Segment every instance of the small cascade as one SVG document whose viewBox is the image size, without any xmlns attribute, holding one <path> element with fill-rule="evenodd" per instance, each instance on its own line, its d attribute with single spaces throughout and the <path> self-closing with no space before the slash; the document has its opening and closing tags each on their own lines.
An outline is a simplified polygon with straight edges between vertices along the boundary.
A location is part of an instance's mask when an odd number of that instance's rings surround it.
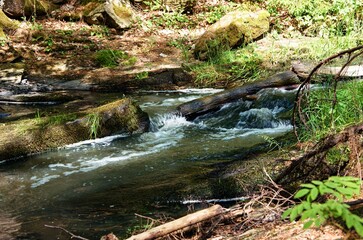
<svg viewBox="0 0 363 240">
<path fill-rule="evenodd" d="M 171 198 L 177 201 L 187 198 L 195 199 L 207 197 L 213 199 L 219 196 L 196 196 L 194 187 L 200 191 L 209 184 L 201 184 L 208 181 L 207 176 L 202 174 L 210 163 L 240 160 L 244 153 L 265 143 L 267 138 L 280 137 L 292 130 L 289 121 L 278 116 L 291 110 L 295 92 L 276 89 L 267 89 L 260 92 L 255 101 L 237 101 L 225 105 L 217 111 L 200 116 L 191 121 L 175 113 L 176 106 L 182 103 L 199 97 L 203 94 L 211 94 L 212 90 L 201 92 L 194 90 L 179 92 L 159 92 L 145 93 L 136 98 L 140 105 L 151 116 L 151 129 L 147 133 L 131 135 L 123 134 L 71 144 L 59 150 L 34 156 L 21 163 L 7 166 L 0 169 L 5 175 L 2 179 L 13 185 L 0 185 L 0 192 L 13 192 L 12 198 L 0 197 L 0 207 L 5 211 L 12 211 L 21 221 L 26 222 L 22 231 L 36 232 L 38 239 L 53 239 L 39 230 L 34 230 L 34 223 L 43 226 L 51 221 L 59 222 L 64 226 L 75 224 L 80 228 L 84 225 L 91 237 L 98 233 L 96 229 L 113 229 L 115 225 L 129 224 L 134 217 L 133 213 L 155 203 L 155 198 L 166 200 Z M 90 210 L 98 218 L 89 218 Z M 36 223 L 30 219 L 37 217 Z M 98 221 L 94 219 L 108 219 L 104 221 Z"/>
</svg>

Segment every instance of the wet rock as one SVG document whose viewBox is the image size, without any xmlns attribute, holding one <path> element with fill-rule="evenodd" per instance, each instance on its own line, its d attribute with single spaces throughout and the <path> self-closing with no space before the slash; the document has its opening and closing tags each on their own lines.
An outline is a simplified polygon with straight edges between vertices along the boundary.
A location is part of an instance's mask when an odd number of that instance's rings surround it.
<svg viewBox="0 0 363 240">
<path fill-rule="evenodd" d="M 149 120 L 148 115 L 144 112 L 129 99 L 123 99 L 99 107 L 76 113 L 65 115 L 46 117 L 42 117 L 5 123 L 0 126 L 0 161 L 5 160 L 14 159 L 36 153 L 60 147 L 69 144 L 89 139 L 93 137 L 102 137 L 118 133 L 134 133 L 147 131 L 149 127 Z"/>
<path fill-rule="evenodd" d="M 194 53 L 195 57 L 199 59 L 204 60 L 211 58 L 218 54 L 221 50 L 225 50 L 248 43 L 260 37 L 269 30 L 269 14 L 266 10 L 261 10 L 257 12 L 236 11 L 229 13 L 223 17 L 217 22 L 209 27 L 203 35 L 196 41 Z"/>
<path fill-rule="evenodd" d="M 91 25 L 95 24 L 100 25 L 106 24 L 108 26 L 117 29 L 126 29 L 131 27 L 133 18 L 133 11 L 130 2 L 126 0 L 108 0 L 104 3 L 97 4 L 91 3 L 86 8 L 93 10 L 86 10 L 84 18 L 87 23 Z"/>
</svg>

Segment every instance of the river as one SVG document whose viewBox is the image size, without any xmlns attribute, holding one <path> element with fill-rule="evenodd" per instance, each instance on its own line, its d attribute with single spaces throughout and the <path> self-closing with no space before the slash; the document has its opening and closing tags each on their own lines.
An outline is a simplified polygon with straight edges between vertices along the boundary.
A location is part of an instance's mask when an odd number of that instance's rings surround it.
<svg viewBox="0 0 363 240">
<path fill-rule="evenodd" d="M 45 225 L 60 226 L 78 235 L 92 239 L 98 239 L 104 234 L 111 232 L 123 238 L 130 232 L 133 225 L 146 223 L 135 216 L 134 212 L 156 218 L 168 216 L 176 217 L 186 213 L 189 207 L 180 203 L 182 200 L 239 197 L 243 193 L 236 188 L 225 186 L 215 170 L 231 162 L 247 160 L 247 155 L 254 151 L 260 151 L 267 139 L 279 137 L 291 131 L 292 127 L 288 119 L 280 118 L 291 109 L 295 92 L 277 89 L 261 90 L 256 101 L 243 101 L 227 104 L 215 113 L 210 113 L 191 121 L 172 113 L 179 104 L 218 91 L 212 89 L 196 90 L 190 89 L 185 91 L 145 92 L 133 97 L 145 112 L 149 113 L 151 120 L 151 128 L 149 132 L 130 136 L 126 135 L 117 135 L 73 144 L 59 150 L 33 156 L 21 161 L 0 165 L 0 214 L 16 222 L 12 234 L 9 229 L 8 239 L 70 239 L 69 235 L 63 231 L 45 227 Z"/>
</svg>

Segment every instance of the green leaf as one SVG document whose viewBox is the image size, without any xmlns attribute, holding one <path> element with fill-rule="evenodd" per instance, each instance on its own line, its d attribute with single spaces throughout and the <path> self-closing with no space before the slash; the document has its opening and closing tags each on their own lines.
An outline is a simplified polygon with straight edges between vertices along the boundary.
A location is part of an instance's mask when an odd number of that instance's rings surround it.
<svg viewBox="0 0 363 240">
<path fill-rule="evenodd" d="M 331 182 L 325 182 L 324 184 L 328 187 L 332 189 L 337 189 L 335 188 L 339 187 L 339 185 L 335 183 Z"/>
<path fill-rule="evenodd" d="M 353 218 L 349 216 L 349 218 L 348 216 L 345 220 L 346 225 L 349 229 L 353 226 L 354 222 L 354 218 Z"/>
<path fill-rule="evenodd" d="M 309 218 L 313 218 L 316 217 L 314 213 L 314 211 L 308 210 L 304 212 L 303 212 L 301 216 L 300 220 L 302 220 L 302 221 Z"/>
<path fill-rule="evenodd" d="M 292 222 L 297 218 L 298 214 L 298 208 L 296 207 L 294 207 L 291 212 L 290 217 L 290 221 Z"/>
<path fill-rule="evenodd" d="M 290 208 L 285 211 L 284 212 L 281 217 L 283 218 L 281 219 L 284 219 L 288 217 L 291 213 L 292 212 L 292 208 Z"/>
<path fill-rule="evenodd" d="M 299 185 L 302 187 L 309 188 L 313 189 L 311 188 L 316 188 L 316 186 L 312 184 L 308 183 L 309 184 L 303 184 Z"/>
<path fill-rule="evenodd" d="M 353 190 L 348 188 L 338 187 L 337 186 L 337 190 L 347 198 L 351 198 L 353 195 Z"/>
<path fill-rule="evenodd" d="M 314 222 L 313 220 L 311 220 L 307 221 L 305 224 L 304 222 L 303 228 L 306 229 L 310 227 Z"/>
<path fill-rule="evenodd" d="M 360 185 L 359 184 L 355 182 L 350 182 L 349 181 L 341 183 L 346 186 L 351 188 L 356 189 L 358 188 L 359 190 Z"/>
<path fill-rule="evenodd" d="M 316 200 L 316 199 L 318 196 L 319 192 L 317 187 L 315 187 L 312 189 L 311 190 L 309 197 L 310 195 L 310 200 L 312 201 Z"/>
<path fill-rule="evenodd" d="M 363 235 L 363 227 L 361 223 L 357 221 L 354 221 L 354 228 L 358 234 L 362 237 Z"/>
<path fill-rule="evenodd" d="M 322 185 L 323 183 L 323 182 L 315 180 L 312 180 L 312 183 L 318 186 L 318 185 Z"/>
<path fill-rule="evenodd" d="M 304 209 L 309 210 L 307 209 L 311 209 L 311 204 L 309 202 L 305 201 L 304 200 L 301 204 L 303 205 Z"/>
<path fill-rule="evenodd" d="M 308 194 L 310 191 L 309 189 L 304 188 L 300 190 L 295 194 L 294 198 L 300 198 Z"/>
</svg>

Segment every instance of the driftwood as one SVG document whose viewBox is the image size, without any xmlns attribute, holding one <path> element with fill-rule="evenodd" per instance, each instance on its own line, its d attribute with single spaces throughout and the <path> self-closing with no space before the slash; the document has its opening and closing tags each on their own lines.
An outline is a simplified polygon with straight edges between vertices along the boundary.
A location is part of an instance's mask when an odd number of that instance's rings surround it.
<svg viewBox="0 0 363 240">
<path fill-rule="evenodd" d="M 287 71 L 280 73 L 276 74 L 262 81 L 246 84 L 240 87 L 238 87 L 218 93 L 198 99 L 180 105 L 176 108 L 180 114 L 188 119 L 192 119 L 198 116 L 217 109 L 221 107 L 224 104 L 235 101 L 242 98 L 255 94 L 262 89 L 267 88 L 279 87 L 284 86 L 294 85 L 300 83 L 299 79 L 295 73 L 291 71 Z"/>
<path fill-rule="evenodd" d="M 318 75 L 329 75 L 334 76 L 340 73 L 340 77 L 345 78 L 358 78 L 363 77 L 363 65 L 355 65 L 353 66 L 348 66 L 342 70 L 342 67 L 333 67 L 323 66 L 315 73 Z M 296 73 L 300 78 L 306 79 L 309 75 L 312 70 L 315 66 L 315 65 L 308 64 L 300 62 L 293 62 L 292 65 L 292 71 Z"/>
<path fill-rule="evenodd" d="M 188 227 L 207 220 L 220 215 L 226 213 L 225 209 L 219 205 L 215 205 L 211 207 L 188 215 L 183 217 L 156 227 L 149 230 L 140 234 L 132 236 L 126 240 L 149 240 L 154 239 L 165 236 L 171 233 Z"/>
</svg>

